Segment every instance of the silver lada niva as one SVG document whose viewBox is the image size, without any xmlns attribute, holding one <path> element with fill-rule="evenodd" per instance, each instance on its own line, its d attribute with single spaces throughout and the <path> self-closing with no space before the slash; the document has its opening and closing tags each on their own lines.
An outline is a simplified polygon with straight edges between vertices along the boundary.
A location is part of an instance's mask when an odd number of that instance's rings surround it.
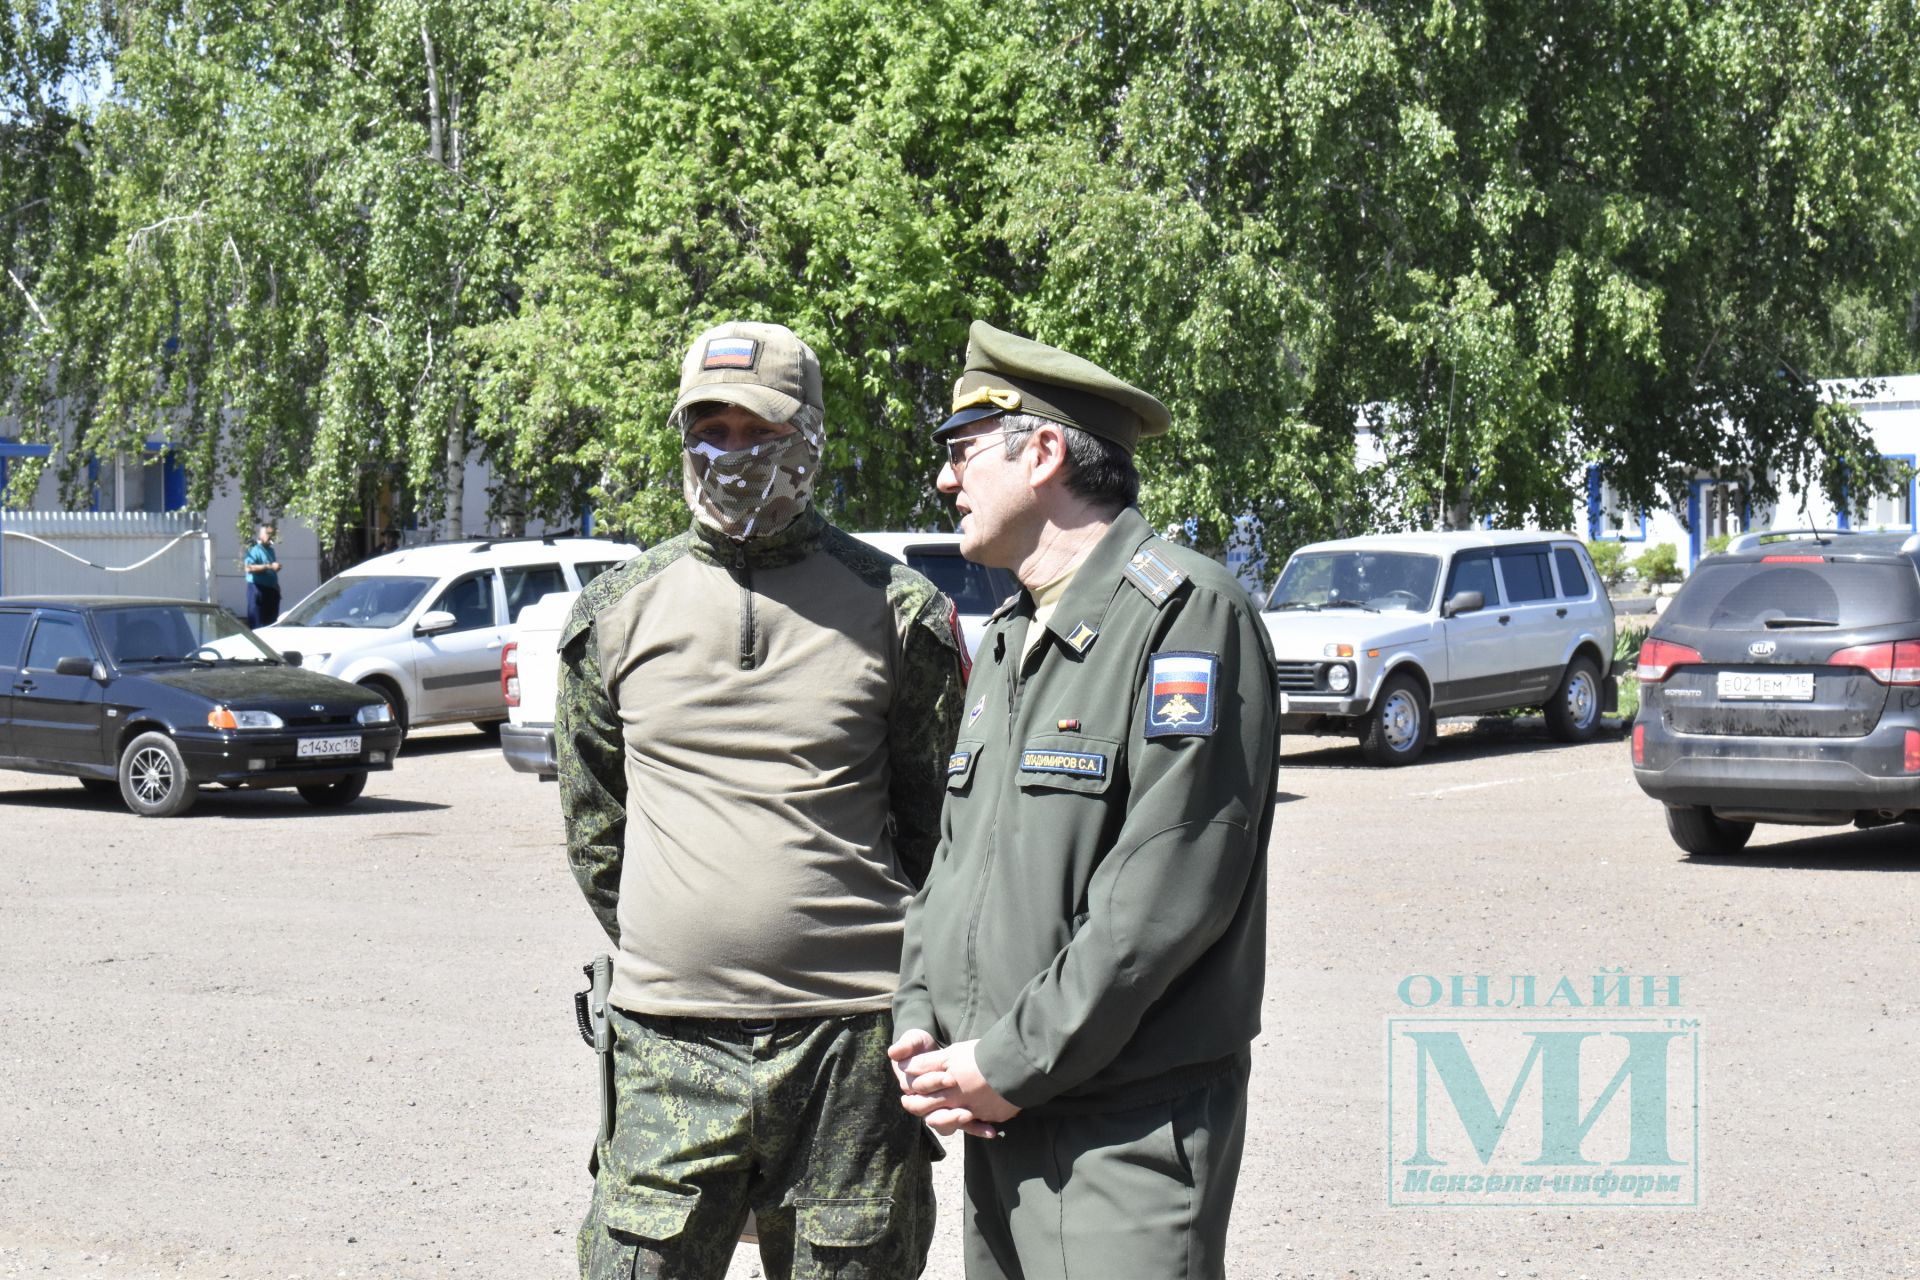
<svg viewBox="0 0 1920 1280">
<path fill-rule="evenodd" d="M 1585 741 L 1615 700 L 1613 610 L 1582 543 L 1570 536 L 1527 532 L 1470 531 L 1376 535 L 1310 544 L 1292 554 L 1262 610 L 1277 660 L 1282 703 L 1281 732 L 1357 736 L 1368 759 L 1383 766 L 1416 761 L 1432 736 L 1434 717 L 1541 706 L 1552 734 L 1562 741 Z"/>
</svg>

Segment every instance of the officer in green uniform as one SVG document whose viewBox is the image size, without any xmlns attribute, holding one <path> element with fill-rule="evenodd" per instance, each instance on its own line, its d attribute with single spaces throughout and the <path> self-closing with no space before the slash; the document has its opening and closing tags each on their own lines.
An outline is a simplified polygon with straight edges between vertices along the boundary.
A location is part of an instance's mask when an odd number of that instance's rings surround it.
<svg viewBox="0 0 1920 1280">
<path fill-rule="evenodd" d="M 907 1109 L 941 1132 L 966 1131 L 966 1254 L 969 1279 L 1219 1277 L 1245 1129 L 1249 1044 L 1258 1031 L 1264 965 L 1266 868 L 1278 747 L 1275 667 L 1249 597 L 1220 564 L 1156 536 L 1136 508 L 1135 442 L 1169 425 L 1162 403 L 1083 359 L 976 322 L 950 416 L 935 433 L 949 453 L 938 480 L 961 514 L 961 550 L 970 560 L 1012 569 L 1024 589 L 999 609 L 981 640 L 946 776 L 948 795 L 934 867 L 908 914 L 891 1055 Z"/>
</svg>

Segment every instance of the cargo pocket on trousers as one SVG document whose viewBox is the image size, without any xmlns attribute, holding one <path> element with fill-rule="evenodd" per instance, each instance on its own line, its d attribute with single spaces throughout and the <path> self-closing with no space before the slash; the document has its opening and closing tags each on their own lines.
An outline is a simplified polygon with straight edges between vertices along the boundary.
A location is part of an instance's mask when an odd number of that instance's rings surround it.
<svg viewBox="0 0 1920 1280">
<path fill-rule="evenodd" d="M 894 1203 L 893 1197 L 856 1199 L 797 1198 L 794 1202 L 797 1233 L 812 1246 L 819 1248 L 863 1248 L 877 1243 L 887 1232 Z"/>
<path fill-rule="evenodd" d="M 596 1189 L 598 1229 L 584 1242 L 586 1258 L 584 1280 L 628 1280 L 634 1274 L 636 1255 L 644 1242 L 667 1242 L 681 1235 L 698 1197 L 604 1182 Z"/>
<path fill-rule="evenodd" d="M 698 1197 L 631 1186 L 603 1186 L 600 1216 L 603 1225 L 608 1231 L 645 1240 L 666 1241 L 681 1235 Z"/>
</svg>

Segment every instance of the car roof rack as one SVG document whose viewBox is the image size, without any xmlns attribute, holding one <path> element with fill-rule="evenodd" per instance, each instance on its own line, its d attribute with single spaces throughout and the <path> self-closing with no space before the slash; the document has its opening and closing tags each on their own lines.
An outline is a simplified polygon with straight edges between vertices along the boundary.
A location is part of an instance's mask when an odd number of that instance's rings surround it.
<svg viewBox="0 0 1920 1280">
<path fill-rule="evenodd" d="M 476 545 L 472 547 L 472 553 L 478 554 L 498 545 L 505 544 L 538 542 L 547 545 L 554 545 L 556 540 L 562 538 L 580 538 L 579 534 L 571 530 L 534 535 L 506 536 L 471 535 L 458 541 L 476 541 Z"/>
<path fill-rule="evenodd" d="M 1831 537 L 1851 537 L 1855 531 L 1844 529 L 1795 528 L 1790 529 L 1773 529 L 1749 532 L 1737 536 L 1731 540 L 1726 549 L 1726 554 L 1739 554 L 1758 549 L 1766 539 L 1824 541 Z"/>
</svg>

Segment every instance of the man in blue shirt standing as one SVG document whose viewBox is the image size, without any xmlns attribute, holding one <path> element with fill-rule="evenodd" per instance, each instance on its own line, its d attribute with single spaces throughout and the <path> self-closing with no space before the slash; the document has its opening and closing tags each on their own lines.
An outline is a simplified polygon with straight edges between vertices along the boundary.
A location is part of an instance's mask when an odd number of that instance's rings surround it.
<svg viewBox="0 0 1920 1280">
<path fill-rule="evenodd" d="M 244 560 L 247 582 L 247 624 L 254 629 L 275 623 L 279 616 L 281 596 L 278 579 L 280 565 L 272 541 L 276 531 L 272 524 L 262 523 L 256 528 L 256 542 L 248 548 Z"/>
</svg>

